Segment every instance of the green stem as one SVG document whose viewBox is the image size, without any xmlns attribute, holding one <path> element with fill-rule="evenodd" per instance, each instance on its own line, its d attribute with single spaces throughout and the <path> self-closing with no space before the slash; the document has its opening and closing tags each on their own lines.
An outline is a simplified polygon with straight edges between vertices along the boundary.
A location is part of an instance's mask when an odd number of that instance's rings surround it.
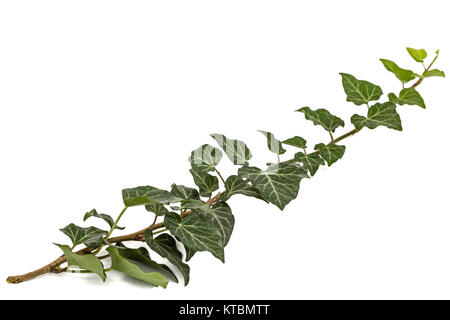
<svg viewBox="0 0 450 320">
<path fill-rule="evenodd" d="M 215 168 L 214 167 L 215 172 L 216 172 L 223 183 L 225 185 L 226 182 L 225 181 L 220 172 Z"/>
<path fill-rule="evenodd" d="M 114 231 L 118 224 L 118 223 L 125 212 L 128 209 L 127 205 L 121 212 L 111 228 L 109 232 L 106 236 L 104 240 L 107 241 L 111 235 L 113 231 Z M 102 243 L 92 254 L 94 255 L 98 254 L 100 252 L 104 245 Z"/>
<path fill-rule="evenodd" d="M 155 235 L 169 230 L 165 229 L 167 228 L 162 228 L 164 229 L 161 229 L 157 231 L 153 232 L 153 235 Z"/>
</svg>

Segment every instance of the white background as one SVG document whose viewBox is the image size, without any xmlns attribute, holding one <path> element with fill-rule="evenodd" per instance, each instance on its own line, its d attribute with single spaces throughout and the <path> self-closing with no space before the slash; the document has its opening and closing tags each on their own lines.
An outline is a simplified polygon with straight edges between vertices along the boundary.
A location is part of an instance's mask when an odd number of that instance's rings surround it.
<svg viewBox="0 0 450 320">
<path fill-rule="evenodd" d="M 400 90 L 400 83 L 380 65 L 379 58 L 395 59 L 401 66 L 422 70 L 407 54 L 405 46 L 428 48 L 430 57 L 437 48 L 442 50 L 436 66 L 450 73 L 448 32 L 450 25 L 446 1 L 161 1 L 14 1 L 0 3 L 0 144 L 1 250 L 0 277 L 26 272 L 50 262 L 61 253 L 52 243 L 69 241 L 58 229 L 72 222 L 82 225 L 82 215 L 92 208 L 116 216 L 122 208 L 121 189 L 147 184 L 166 189 L 174 182 L 192 186 L 187 159 L 189 152 L 204 143 L 215 143 L 208 135 L 215 132 L 246 141 L 254 155 L 253 166 L 275 160 L 258 129 L 274 132 L 281 140 L 298 134 L 309 140 L 309 147 L 328 140 L 328 134 L 293 111 L 308 104 L 311 108 L 325 107 L 346 120 L 346 129 L 339 128 L 338 135 L 351 129 L 350 116 L 365 109 L 346 102 L 338 73 L 343 71 L 381 85 L 385 93 Z M 235 231 L 226 250 L 225 265 L 207 253 L 200 253 L 191 260 L 191 283 L 186 287 L 172 283 L 166 289 L 152 288 L 113 272 L 104 283 L 92 275 L 50 275 L 19 285 L 0 283 L 0 298 L 138 298 L 149 299 L 254 298 L 287 299 L 450 298 L 450 242 L 448 198 L 449 126 L 448 79 L 431 78 L 418 87 L 427 104 L 427 111 L 415 106 L 400 106 L 404 132 L 386 129 L 366 130 L 346 141 L 347 151 L 343 159 L 330 168 L 323 167 L 313 179 L 302 181 L 299 197 L 282 212 L 257 200 L 237 196 L 230 201 L 236 217 Z M 151 224 L 152 216 L 141 208 L 131 208 L 121 222 L 129 233 Z M 219 168 L 228 175 L 236 169 L 224 158 Z"/>
</svg>

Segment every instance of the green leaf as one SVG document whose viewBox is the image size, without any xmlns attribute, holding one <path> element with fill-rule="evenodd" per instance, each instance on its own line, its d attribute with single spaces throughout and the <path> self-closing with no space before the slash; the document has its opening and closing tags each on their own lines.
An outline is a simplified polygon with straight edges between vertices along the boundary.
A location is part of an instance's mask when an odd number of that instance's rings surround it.
<svg viewBox="0 0 450 320">
<path fill-rule="evenodd" d="M 199 193 L 196 189 L 183 186 L 183 185 L 172 184 L 171 188 L 171 193 L 175 196 L 184 200 L 190 199 L 194 200 L 196 199 L 200 199 Z"/>
<path fill-rule="evenodd" d="M 107 248 L 107 250 L 111 257 L 112 261 L 112 269 L 116 270 L 136 279 L 140 280 L 155 286 L 160 286 L 166 288 L 168 283 L 168 279 L 159 272 L 152 272 L 146 273 L 138 266 L 120 255 L 119 250 L 115 247 L 111 246 Z"/>
<path fill-rule="evenodd" d="M 186 253 L 185 261 L 187 262 L 194 256 L 197 251 L 191 248 L 184 246 Z"/>
<path fill-rule="evenodd" d="M 323 127 L 326 131 L 334 132 L 336 128 L 342 126 L 343 128 L 345 124 L 343 120 L 331 114 L 328 110 L 324 109 L 311 110 L 309 107 L 304 107 L 295 111 L 305 113 L 305 119 L 313 121 L 314 125 L 319 125 Z"/>
<path fill-rule="evenodd" d="M 380 87 L 369 82 L 364 80 L 359 80 L 352 75 L 345 73 L 340 73 L 342 80 L 342 84 L 345 92 L 347 96 L 347 101 L 352 102 L 359 106 L 360 105 L 367 104 L 371 101 L 376 101 L 380 98 L 383 93 Z"/>
<path fill-rule="evenodd" d="M 396 110 L 396 105 L 392 102 L 387 102 L 383 103 L 377 103 L 369 108 L 367 118 L 356 114 L 351 117 L 351 121 L 354 126 L 359 130 L 364 127 L 371 129 L 373 129 L 379 126 L 385 126 L 389 128 L 401 131 L 402 129 L 401 120 L 399 115 Z"/>
<path fill-rule="evenodd" d="M 287 139 L 281 142 L 284 144 L 292 146 L 303 149 L 306 148 L 306 143 L 307 143 L 305 139 L 299 136 L 294 136 L 294 137 Z"/>
<path fill-rule="evenodd" d="M 99 246 L 103 241 L 103 237 L 108 234 L 108 232 L 97 228 L 92 226 L 87 228 L 80 227 L 72 223 L 59 230 L 69 237 L 74 245 L 78 245 L 82 243 L 91 248 L 95 248 Z"/>
<path fill-rule="evenodd" d="M 276 139 L 274 135 L 270 132 L 259 130 L 257 131 L 261 132 L 266 137 L 267 141 L 267 145 L 270 151 L 277 154 L 283 154 L 287 151 L 282 147 L 282 143 L 277 139 Z"/>
<path fill-rule="evenodd" d="M 227 178 L 225 185 L 226 191 L 221 194 L 221 200 L 226 201 L 232 196 L 236 194 L 240 194 L 251 197 L 253 197 L 266 201 L 262 198 L 258 189 L 243 180 L 243 179 L 236 175 L 232 175 Z"/>
<path fill-rule="evenodd" d="M 97 209 L 92 209 L 91 211 L 87 212 L 84 216 L 83 221 L 85 221 L 91 217 L 95 217 L 103 220 L 111 227 L 113 227 L 114 223 L 114 222 L 113 218 L 109 215 L 105 214 L 100 214 L 95 210 Z M 123 227 L 116 226 L 115 229 L 124 230 L 122 229 L 126 229 Z"/>
<path fill-rule="evenodd" d="M 132 248 L 128 248 L 121 243 L 117 243 L 116 246 L 119 250 L 119 254 L 124 258 L 137 262 L 155 269 L 157 269 L 167 273 L 178 283 L 178 279 L 168 266 L 156 262 L 150 258 L 150 254 L 146 248 L 142 247 L 136 249 Z"/>
<path fill-rule="evenodd" d="M 222 242 L 222 246 L 225 247 L 228 243 L 232 233 L 234 226 L 235 220 L 230 207 L 224 202 L 219 202 L 211 206 L 207 205 L 207 204 L 200 200 L 189 200 L 183 202 L 182 205 L 183 208 L 189 209 L 197 211 L 211 222 L 213 226 L 217 228 L 221 236 Z"/>
<path fill-rule="evenodd" d="M 407 50 L 411 57 L 416 61 L 420 63 L 422 63 L 427 56 L 427 52 L 423 49 L 415 49 L 408 47 L 407 46 Z"/>
<path fill-rule="evenodd" d="M 157 216 L 162 216 L 169 212 L 167 208 L 162 204 L 157 202 L 153 202 L 155 203 L 152 203 L 145 205 L 145 209 L 150 212 L 152 212 Z"/>
<path fill-rule="evenodd" d="M 327 162 L 328 166 L 330 166 L 334 163 L 340 159 L 341 159 L 345 152 L 346 147 L 345 146 L 335 145 L 337 144 L 326 145 L 322 143 L 315 145 L 315 150 L 319 151 L 321 157 Z"/>
<path fill-rule="evenodd" d="M 198 186 L 200 191 L 200 195 L 204 197 L 210 197 L 212 193 L 212 192 L 216 191 L 219 187 L 219 183 L 218 178 L 202 171 L 194 169 L 191 169 L 190 172 L 193 177 L 194 181 L 194 183 Z"/>
<path fill-rule="evenodd" d="M 392 72 L 403 84 L 412 80 L 417 76 L 413 71 L 401 68 L 394 62 L 390 60 L 384 59 L 380 59 L 380 60 L 388 71 Z"/>
<path fill-rule="evenodd" d="M 324 160 L 317 154 L 316 153 L 308 154 L 304 154 L 303 152 L 299 152 L 294 155 L 294 160 L 303 164 L 303 165 L 309 172 L 311 176 L 314 176 L 320 166 L 325 164 Z"/>
<path fill-rule="evenodd" d="M 279 165 L 272 165 L 265 171 L 255 167 L 243 167 L 239 169 L 239 176 L 249 179 L 252 183 L 254 187 L 258 189 L 262 197 L 267 201 L 275 205 L 282 210 L 291 201 L 297 197 L 299 189 L 299 184 L 302 178 L 308 178 L 306 171 L 297 164 L 293 163 L 282 163 Z"/>
<path fill-rule="evenodd" d="M 390 101 L 397 104 L 402 105 L 416 105 L 421 107 L 425 109 L 426 107 L 423 99 L 419 93 L 415 88 L 411 87 L 410 88 L 406 88 L 401 90 L 398 98 L 394 93 L 390 93 L 388 96 Z"/>
<path fill-rule="evenodd" d="M 189 158 L 190 163 L 192 168 L 201 171 L 207 172 L 214 171 L 215 167 L 220 161 L 222 157 L 222 153 L 220 149 L 210 146 L 212 145 L 205 144 L 191 152 L 191 156 Z"/>
<path fill-rule="evenodd" d="M 67 261 L 68 266 L 76 266 L 83 269 L 90 271 L 96 274 L 105 282 L 106 276 L 103 265 L 97 257 L 92 254 L 79 255 L 72 252 L 69 246 L 65 245 L 55 244 L 63 251 Z"/>
<path fill-rule="evenodd" d="M 247 165 L 252 156 L 251 152 L 245 143 L 239 140 L 229 139 L 225 136 L 221 134 L 211 134 L 211 137 L 215 140 L 225 153 L 232 162 L 236 165 Z"/>
<path fill-rule="evenodd" d="M 176 213 L 171 212 L 165 216 L 164 223 L 166 228 L 183 243 L 184 246 L 191 248 L 197 251 L 210 251 L 215 257 L 224 262 L 224 251 L 222 245 L 222 240 L 218 230 L 206 218 L 201 215 L 196 213 L 190 214 L 183 218 L 183 221 Z"/>
<path fill-rule="evenodd" d="M 437 69 L 434 69 L 426 71 L 423 74 L 424 77 L 445 77 L 445 73 L 442 71 Z"/>
<path fill-rule="evenodd" d="M 185 287 L 189 281 L 189 276 L 190 270 L 189 266 L 182 261 L 182 254 L 177 248 L 175 239 L 168 234 L 162 234 L 154 239 L 151 230 L 145 230 L 144 237 L 145 241 L 150 248 L 164 258 L 167 258 L 173 265 L 179 269 L 183 276 L 185 281 L 184 280 Z"/>
<path fill-rule="evenodd" d="M 176 197 L 166 190 L 162 190 L 151 186 L 140 186 L 140 187 L 125 189 L 122 191 L 122 195 L 124 204 L 128 207 L 133 206 L 151 204 L 157 202 L 163 204 L 168 204 L 178 202 L 182 199 Z"/>
</svg>

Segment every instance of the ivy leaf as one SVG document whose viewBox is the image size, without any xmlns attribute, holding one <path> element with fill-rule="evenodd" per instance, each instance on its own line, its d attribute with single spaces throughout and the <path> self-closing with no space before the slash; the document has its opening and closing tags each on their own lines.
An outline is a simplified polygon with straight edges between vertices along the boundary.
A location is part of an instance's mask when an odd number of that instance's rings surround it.
<svg viewBox="0 0 450 320">
<path fill-rule="evenodd" d="M 294 160 L 303 164 L 303 165 L 309 172 L 311 176 L 314 176 L 320 166 L 325 164 L 324 160 L 317 154 L 316 153 L 308 154 L 304 154 L 303 152 L 299 152 L 294 155 Z"/>
<path fill-rule="evenodd" d="M 322 143 L 315 145 L 315 150 L 319 151 L 321 157 L 327 162 L 328 166 L 330 166 L 334 163 L 340 159 L 341 159 L 345 152 L 346 147 L 345 146 L 335 145 L 337 144 L 326 145 Z"/>
<path fill-rule="evenodd" d="M 383 93 L 381 87 L 364 80 L 359 80 L 352 75 L 345 73 L 340 73 L 342 80 L 342 84 L 345 92 L 347 96 L 347 101 L 352 102 L 359 106 L 360 105 L 367 104 L 371 101 L 376 101 L 380 98 Z"/>
<path fill-rule="evenodd" d="M 251 152 L 245 143 L 239 140 L 229 139 L 225 136 L 221 134 L 211 134 L 211 137 L 215 140 L 225 153 L 232 162 L 236 165 L 247 165 L 252 156 Z"/>
<path fill-rule="evenodd" d="M 426 50 L 422 49 L 416 49 L 408 47 L 407 46 L 407 50 L 411 57 L 417 62 L 422 63 L 427 56 L 427 54 Z"/>
<path fill-rule="evenodd" d="M 189 281 L 189 276 L 190 270 L 189 266 L 182 261 L 182 254 L 177 248 L 175 239 L 168 234 L 162 234 L 155 238 L 154 239 L 151 230 L 145 230 L 144 237 L 145 241 L 150 248 L 164 258 L 167 258 L 173 265 L 179 269 L 182 274 L 184 278 L 184 283 L 186 287 Z"/>
<path fill-rule="evenodd" d="M 331 114 L 328 110 L 324 109 L 311 110 L 309 107 L 304 107 L 295 111 L 305 113 L 305 119 L 313 121 L 314 125 L 319 125 L 323 127 L 326 131 L 334 132 L 336 128 L 342 126 L 343 128 L 345 124 L 343 120 Z"/>
<path fill-rule="evenodd" d="M 155 286 L 160 286 L 166 288 L 168 283 L 168 279 L 164 276 L 158 272 L 152 272 L 146 273 L 135 264 L 120 255 L 119 250 L 115 247 L 111 246 L 107 248 L 107 250 L 111 257 L 112 261 L 112 269 L 116 270 L 136 279 L 140 280 Z"/>
<path fill-rule="evenodd" d="M 405 88 L 401 90 L 399 95 L 398 97 L 393 93 L 391 93 L 387 96 L 389 97 L 389 101 L 400 105 L 416 105 L 421 107 L 425 109 L 426 107 L 423 99 L 419 93 L 415 88 L 411 87 L 409 88 Z"/>
<path fill-rule="evenodd" d="M 401 131 L 402 129 L 401 120 L 399 115 L 396 110 L 396 105 L 392 102 L 387 102 L 383 103 L 377 103 L 369 108 L 367 118 L 356 114 L 351 117 L 351 121 L 354 126 L 359 130 L 364 127 L 371 129 L 373 129 L 379 126 L 385 126 L 389 128 Z"/>
<path fill-rule="evenodd" d="M 186 253 L 185 261 L 187 262 L 194 256 L 197 251 L 191 248 L 184 246 Z"/>
<path fill-rule="evenodd" d="M 380 60 L 388 71 L 392 72 L 403 84 L 412 80 L 417 76 L 413 71 L 401 68 L 394 62 L 390 60 L 384 59 L 380 59 Z"/>
<path fill-rule="evenodd" d="M 115 247 L 118 247 L 119 253 L 122 257 L 133 261 L 141 263 L 152 268 L 157 269 L 170 274 L 175 281 L 178 282 L 178 280 L 174 273 L 170 269 L 169 267 L 163 264 L 160 264 L 151 259 L 148 251 L 146 248 L 142 247 L 136 249 L 132 248 L 128 248 L 121 243 L 117 243 Z"/>
<path fill-rule="evenodd" d="M 236 194 L 241 194 L 247 196 L 254 197 L 261 200 L 265 201 L 261 196 L 260 192 L 253 186 L 243 180 L 243 179 L 236 175 L 232 175 L 227 178 L 225 185 L 226 191 L 221 194 L 221 200 L 226 201 L 232 196 Z"/>
<path fill-rule="evenodd" d="M 442 71 L 437 69 L 434 69 L 426 71 L 423 73 L 423 77 L 445 77 L 445 73 Z"/>
<path fill-rule="evenodd" d="M 285 153 L 287 151 L 282 147 L 282 143 L 279 140 L 275 138 L 274 134 L 270 132 L 259 130 L 257 131 L 261 132 L 266 137 L 267 141 L 267 145 L 270 151 L 272 152 L 280 155 Z"/>
<path fill-rule="evenodd" d="M 255 167 L 243 167 L 239 169 L 239 176 L 249 179 L 257 190 L 258 189 L 262 197 L 267 201 L 275 205 L 282 210 L 291 201 L 297 197 L 299 189 L 299 184 L 302 178 L 308 178 L 306 171 L 297 164 L 293 163 L 282 163 L 278 165 L 272 165 L 265 171 Z"/>
<path fill-rule="evenodd" d="M 181 220 L 180 216 L 172 212 L 171 212 L 165 216 L 164 224 L 166 228 L 183 243 L 184 246 L 191 248 L 197 251 L 210 251 L 215 257 L 224 262 L 224 251 L 222 245 L 222 240 L 218 230 L 205 218 L 201 215 L 196 213 L 188 215 Z"/>
<path fill-rule="evenodd" d="M 235 219 L 231 211 L 231 208 L 224 202 L 219 202 L 211 206 L 207 205 L 207 204 L 200 200 L 190 200 L 183 202 L 182 207 L 188 209 L 199 211 L 201 215 L 202 215 L 211 222 L 213 226 L 217 228 L 221 236 L 222 242 L 222 246 L 225 247 L 228 243 L 232 233 L 234 227 Z"/>
<path fill-rule="evenodd" d="M 108 234 L 108 232 L 97 228 L 92 226 L 87 228 L 80 227 L 72 223 L 59 230 L 70 238 L 74 246 L 82 243 L 91 248 L 95 248 L 99 246 L 99 245 L 103 243 L 103 237 Z"/>
<path fill-rule="evenodd" d="M 92 209 L 91 211 L 87 212 L 84 216 L 83 221 L 85 221 L 91 217 L 95 217 L 103 220 L 111 227 L 113 227 L 114 223 L 114 222 L 113 218 L 109 215 L 105 214 L 100 214 L 95 210 L 97 209 Z M 116 226 L 115 229 L 124 230 L 122 229 L 126 229 L 123 227 Z"/>
<path fill-rule="evenodd" d="M 99 259 L 95 255 L 91 254 L 79 255 L 72 252 L 69 246 L 65 245 L 55 244 L 63 251 L 67 261 L 68 266 L 76 266 L 82 269 L 88 270 L 96 274 L 105 282 L 106 276 L 103 265 Z"/>
<path fill-rule="evenodd" d="M 172 184 L 171 188 L 171 193 L 175 196 L 179 198 L 184 200 L 191 199 L 195 200 L 200 198 L 199 194 L 197 190 L 193 188 L 186 187 L 182 185 Z"/>
<path fill-rule="evenodd" d="M 192 168 L 201 171 L 207 172 L 214 171 L 215 167 L 220 161 L 222 157 L 222 153 L 220 149 L 211 146 L 207 144 L 202 145 L 202 146 L 191 152 L 191 156 L 189 158 L 190 163 Z"/>
<path fill-rule="evenodd" d="M 307 143 L 305 139 L 299 136 L 294 136 L 294 137 L 287 139 L 281 142 L 284 144 L 292 146 L 303 149 L 307 148 L 306 147 L 306 143 Z"/>
<path fill-rule="evenodd" d="M 162 204 L 158 202 L 153 202 L 155 203 L 152 203 L 145 205 L 145 209 L 150 212 L 154 213 L 157 216 L 162 216 L 169 212 L 167 208 Z"/>
<path fill-rule="evenodd" d="M 193 177 L 194 181 L 195 184 L 199 187 L 200 195 L 201 196 L 206 197 L 210 197 L 212 193 L 212 192 L 216 191 L 219 187 L 219 183 L 218 178 L 202 171 L 194 169 L 191 169 L 190 172 Z"/>
<path fill-rule="evenodd" d="M 128 207 L 133 206 L 151 204 L 157 202 L 163 204 L 168 204 L 181 201 L 181 199 L 173 195 L 169 191 L 159 189 L 151 186 L 140 186 L 140 187 L 125 189 L 122 191 L 122 195 L 124 204 Z"/>
</svg>

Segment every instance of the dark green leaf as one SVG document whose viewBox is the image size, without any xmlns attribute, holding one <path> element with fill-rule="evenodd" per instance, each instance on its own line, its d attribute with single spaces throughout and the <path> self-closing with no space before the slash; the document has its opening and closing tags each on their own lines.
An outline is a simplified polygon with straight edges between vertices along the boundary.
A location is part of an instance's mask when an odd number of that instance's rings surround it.
<svg viewBox="0 0 450 320">
<path fill-rule="evenodd" d="M 198 213 L 194 213 L 186 216 L 182 219 L 176 214 L 171 212 L 165 216 L 164 222 L 167 229 L 183 243 L 187 247 L 189 247 L 197 251 L 210 251 L 215 257 L 224 262 L 224 253 L 222 245 L 222 240 L 219 231 L 212 225 L 210 221 Z"/>
<path fill-rule="evenodd" d="M 212 192 L 216 191 L 219 187 L 219 183 L 218 178 L 202 171 L 194 169 L 191 169 L 190 171 L 193 177 L 194 181 L 194 183 L 198 186 L 200 191 L 200 195 L 204 197 L 210 197 L 212 193 Z"/>
<path fill-rule="evenodd" d="M 125 206 L 129 207 L 132 206 L 151 204 L 157 202 L 163 204 L 168 204 L 181 201 L 181 199 L 173 195 L 169 191 L 159 189 L 151 186 L 141 186 L 135 188 L 125 189 L 122 191 L 122 195 Z"/>
<path fill-rule="evenodd" d="M 183 185 L 172 184 L 171 188 L 171 193 L 175 196 L 184 200 L 191 199 L 195 200 L 196 199 L 200 199 L 198 191 L 196 189 L 183 186 Z"/>
<path fill-rule="evenodd" d="M 162 234 L 154 239 L 151 231 L 147 230 L 144 234 L 144 238 L 148 246 L 162 257 L 168 259 L 173 265 L 179 269 L 183 276 L 185 281 L 184 282 L 186 287 L 189 281 L 189 276 L 190 270 L 189 266 L 182 261 L 182 254 L 177 248 L 175 239 L 168 234 Z"/>
<path fill-rule="evenodd" d="M 197 251 L 191 248 L 184 246 L 186 253 L 185 261 L 187 262 L 194 256 Z"/>
<path fill-rule="evenodd" d="M 432 69 L 434 70 L 429 70 L 424 72 L 423 75 L 423 77 L 445 77 L 445 73 L 443 71 L 436 69 Z"/>
<path fill-rule="evenodd" d="M 325 130 L 333 132 L 335 131 L 335 129 L 341 126 L 344 127 L 345 124 L 343 120 L 333 115 L 328 111 L 326 109 L 322 109 L 312 110 L 308 107 L 304 107 L 295 111 L 304 113 L 307 120 L 311 120 L 316 125 L 322 126 Z"/>
<path fill-rule="evenodd" d="M 111 227 L 113 227 L 114 223 L 114 221 L 112 217 L 106 214 L 100 214 L 95 210 L 97 209 L 93 209 L 85 214 L 83 220 L 84 221 L 91 217 L 95 217 L 103 220 Z M 125 228 L 123 227 L 116 226 L 115 229 L 123 230 Z"/>
<path fill-rule="evenodd" d="M 222 153 L 220 149 L 210 146 L 212 145 L 205 144 L 191 152 L 191 156 L 189 158 L 190 163 L 192 168 L 201 171 L 207 172 L 214 171 L 215 167 L 220 161 L 222 157 Z"/>
<path fill-rule="evenodd" d="M 239 140 L 231 139 L 226 138 L 223 134 L 211 134 L 211 137 L 215 140 L 225 153 L 232 162 L 236 165 L 244 165 L 248 164 L 248 160 L 251 160 L 252 155 L 249 149 L 245 143 Z"/>
<path fill-rule="evenodd" d="M 422 63 L 427 56 L 427 52 L 423 49 L 415 49 L 408 47 L 407 46 L 407 50 L 411 57 L 416 61 L 420 63 Z"/>
<path fill-rule="evenodd" d="M 103 264 L 101 262 L 97 257 L 92 254 L 79 255 L 72 252 L 69 246 L 56 244 L 64 253 L 68 264 L 68 266 L 75 266 L 81 269 L 87 270 L 99 275 L 102 280 L 105 281 L 106 277 L 104 270 Z"/>
<path fill-rule="evenodd" d="M 247 196 L 253 197 L 266 201 L 262 198 L 258 189 L 246 182 L 240 177 L 235 175 L 232 175 L 227 178 L 225 185 L 226 191 L 221 194 L 221 200 L 226 201 L 232 196 L 236 194 L 241 194 Z"/>
<path fill-rule="evenodd" d="M 369 129 L 373 129 L 379 126 L 386 126 L 386 127 L 401 131 L 402 129 L 401 120 L 399 115 L 396 110 L 396 105 L 392 102 L 386 102 L 381 104 L 377 103 L 369 108 L 367 118 L 356 114 L 352 116 L 351 121 L 354 126 L 359 130 L 364 127 L 368 127 Z"/>
<path fill-rule="evenodd" d="M 284 144 L 292 146 L 303 149 L 306 148 L 306 143 L 307 143 L 305 139 L 299 136 L 294 136 L 294 137 L 287 139 L 281 142 Z"/>
<path fill-rule="evenodd" d="M 302 178 L 308 178 L 306 171 L 297 164 L 293 163 L 283 163 L 279 165 L 272 165 L 265 171 L 255 167 L 243 167 L 239 169 L 239 176 L 250 179 L 254 187 L 258 189 L 262 197 L 267 201 L 274 204 L 282 210 L 291 201 L 296 198 L 299 190 L 299 184 Z"/>
<path fill-rule="evenodd" d="M 425 109 L 426 107 L 423 99 L 419 93 L 415 88 L 411 87 L 410 88 L 406 88 L 401 90 L 398 98 L 394 93 L 390 93 L 388 96 L 390 101 L 397 104 L 402 105 L 416 105 L 421 107 Z"/>
<path fill-rule="evenodd" d="M 340 159 L 341 159 L 345 152 L 346 147 L 345 146 L 335 145 L 337 144 L 326 145 L 322 143 L 315 145 L 315 150 L 319 151 L 321 157 L 327 162 L 328 166 L 330 166 L 334 163 Z"/>
<path fill-rule="evenodd" d="M 95 248 L 99 246 L 99 245 L 103 243 L 103 237 L 108 234 L 108 232 L 97 228 L 92 226 L 87 228 L 80 227 L 72 223 L 65 227 L 59 230 L 69 237 L 74 245 L 78 245 L 82 243 L 91 248 Z"/>
<path fill-rule="evenodd" d="M 381 96 L 383 92 L 380 87 L 369 82 L 364 80 L 359 80 L 353 76 L 349 74 L 345 73 L 340 73 L 342 80 L 342 84 L 345 92 L 347 96 L 347 101 L 355 103 L 356 105 L 360 105 L 367 104 L 371 101 L 377 101 Z"/>
<path fill-rule="evenodd" d="M 112 261 L 112 269 L 116 270 L 136 279 L 140 280 L 155 286 L 160 286 L 166 288 L 168 283 L 168 279 L 159 272 L 152 272 L 146 273 L 138 266 L 127 259 L 121 256 L 118 249 L 114 247 L 110 246 L 107 250 L 111 257 Z"/>
<path fill-rule="evenodd" d="M 155 203 L 152 203 L 145 205 L 145 209 L 150 212 L 152 212 L 156 215 L 158 216 L 162 216 L 169 212 L 167 208 L 162 204 L 157 202 L 153 202 Z"/>
<path fill-rule="evenodd" d="M 308 154 L 304 154 L 303 152 L 299 152 L 295 154 L 294 159 L 297 163 L 298 162 L 302 163 L 304 167 L 308 170 L 311 176 L 314 176 L 320 166 L 325 164 L 324 160 L 317 154 L 316 153 Z"/>
<path fill-rule="evenodd" d="M 282 147 L 282 143 L 277 139 L 276 139 L 274 135 L 270 132 L 259 130 L 258 131 L 260 132 L 266 137 L 267 141 L 267 145 L 270 151 L 277 154 L 283 154 L 287 151 Z"/>
<path fill-rule="evenodd" d="M 413 71 L 401 68 L 394 62 L 390 60 L 384 59 L 380 59 L 380 60 L 388 71 L 392 72 L 403 84 L 412 80 L 417 76 Z"/>
</svg>

